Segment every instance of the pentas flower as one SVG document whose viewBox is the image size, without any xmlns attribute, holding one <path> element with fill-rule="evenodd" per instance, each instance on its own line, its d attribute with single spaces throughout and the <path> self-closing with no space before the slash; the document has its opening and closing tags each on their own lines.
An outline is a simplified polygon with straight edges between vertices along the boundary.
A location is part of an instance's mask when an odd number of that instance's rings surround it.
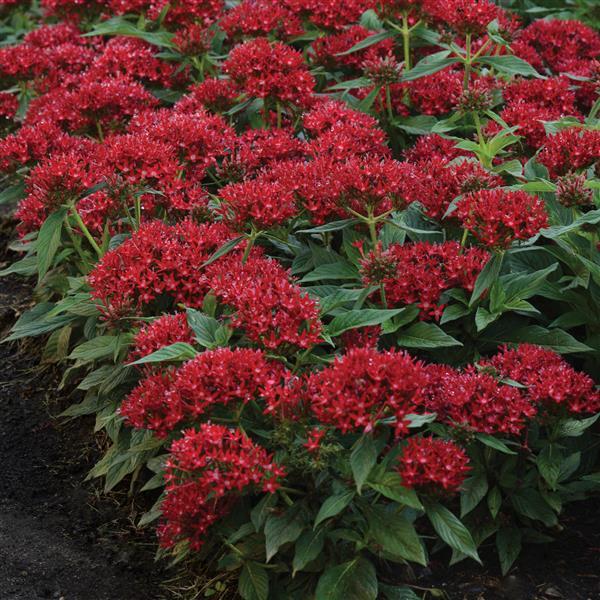
<svg viewBox="0 0 600 600">
<path fill-rule="evenodd" d="M 403 486 L 410 488 L 415 488 L 424 493 L 438 496 L 442 492 L 449 494 L 457 493 L 470 469 L 468 456 L 464 450 L 453 442 L 435 438 L 415 436 L 408 439 L 402 449 L 402 453 L 397 469 L 402 479 Z"/>
<path fill-rule="evenodd" d="M 232 108 L 239 93 L 239 91 L 231 81 L 225 79 L 207 78 L 202 82 L 191 87 L 188 94 L 180 99 L 175 106 L 175 110 L 181 113 L 193 113 L 205 108 L 213 112 L 219 113 L 224 112 Z"/>
<path fill-rule="evenodd" d="M 227 185 L 219 191 L 222 202 L 219 212 L 224 216 L 225 221 L 235 229 L 244 230 L 250 225 L 257 229 L 269 229 L 277 225 L 281 225 L 298 214 L 294 194 L 285 184 L 271 177 L 268 173 L 260 175 L 254 179 Z"/>
<path fill-rule="evenodd" d="M 438 116 L 450 112 L 458 103 L 463 92 L 463 75 L 460 71 L 450 68 L 435 73 L 415 80 L 408 83 L 409 96 L 411 104 L 422 114 Z"/>
<path fill-rule="evenodd" d="M 297 285 L 288 272 L 273 260 L 260 257 L 251 257 L 244 265 L 236 258 L 215 263 L 209 267 L 211 287 L 220 301 L 235 310 L 231 316 L 231 325 L 241 329 L 250 340 L 268 349 L 285 352 L 289 349 L 303 348 L 307 349 L 319 343 L 322 325 L 319 319 L 319 309 L 317 304 Z"/>
<path fill-rule="evenodd" d="M 344 433 L 351 432 L 371 432 L 381 419 L 392 416 L 396 417 L 395 431 L 398 436 L 407 432 L 405 416 L 414 411 L 416 403 L 421 402 L 424 387 L 427 381 L 427 374 L 422 364 L 403 352 L 390 351 L 381 353 L 375 349 L 363 348 L 350 349 L 344 356 L 337 358 L 334 364 L 317 373 L 311 375 L 307 383 L 307 396 L 310 408 L 319 421 L 332 426 Z"/>
<path fill-rule="evenodd" d="M 526 240 L 534 236 L 542 229 L 548 226 L 548 217 L 543 200 L 522 191 L 507 191 L 500 189 L 480 191 L 468 194 L 459 201 L 454 215 L 461 220 L 464 228 L 470 231 L 479 242 L 490 248 L 503 249 L 508 248 L 514 240 Z"/>
<path fill-rule="evenodd" d="M 527 60 L 536 68 L 541 71 L 548 69 L 555 74 L 568 71 L 569 63 L 574 60 L 595 60 L 600 54 L 600 36 L 597 31 L 579 21 L 556 19 L 540 19 L 535 21 L 522 30 L 511 46 L 514 53 L 518 56 Z"/>
<path fill-rule="evenodd" d="M 80 149 L 75 149 L 70 152 L 55 154 L 32 169 L 26 181 L 26 189 L 27 195 L 20 203 L 15 216 L 20 222 L 19 227 L 20 233 L 26 233 L 39 228 L 46 218 L 63 204 L 75 204 L 88 189 L 98 181 L 98 167 L 93 158 L 93 154 L 81 153 Z"/>
<path fill-rule="evenodd" d="M 405 245 L 393 244 L 383 252 L 379 249 L 372 251 L 361 263 L 363 281 L 365 285 L 383 285 L 386 300 L 389 306 L 403 306 L 417 303 L 421 311 L 420 318 L 424 320 L 441 318 L 445 305 L 440 303 L 441 296 L 446 291 L 453 288 L 461 288 L 472 292 L 477 277 L 489 259 L 487 251 L 476 248 L 463 249 L 457 242 L 445 242 L 441 244 L 433 244 L 425 241 Z"/>
<path fill-rule="evenodd" d="M 379 338 L 382 332 L 381 328 L 378 324 L 377 326 L 368 326 L 352 329 L 345 332 L 340 336 L 340 341 L 343 348 L 346 352 L 355 348 L 376 348 L 378 343 Z"/>
<path fill-rule="evenodd" d="M 141 110 L 152 108 L 158 105 L 158 100 L 139 83 L 123 77 L 98 80 L 90 78 L 82 78 L 77 88 L 70 91 L 57 89 L 43 96 L 32 100 L 26 118 L 26 124 L 34 124 L 46 119 L 56 124 L 66 131 L 73 133 L 85 133 L 102 136 L 104 134 L 124 129 L 132 116 Z"/>
<path fill-rule="evenodd" d="M 304 30 L 301 20 L 284 3 L 274 0 L 244 0 L 239 4 L 225 13 L 219 22 L 219 26 L 226 32 L 229 38 L 234 39 L 245 36 L 256 37 L 272 34 L 281 39 L 285 39 L 294 36 L 300 35 Z"/>
<path fill-rule="evenodd" d="M 302 107 L 310 104 L 315 82 L 308 70 L 300 52 L 280 42 L 271 43 L 265 38 L 257 38 L 233 48 L 223 65 L 223 69 L 244 93 L 252 97 L 267 99 L 272 101 L 298 105 Z"/>
<path fill-rule="evenodd" d="M 502 11 L 499 7 L 489 0 L 424 0 L 423 5 L 424 11 L 437 22 L 452 29 L 461 35 L 468 34 L 480 35 L 485 32 L 489 23 L 498 18 Z"/>
<path fill-rule="evenodd" d="M 280 164 L 303 157 L 306 151 L 306 143 L 295 137 L 292 130 L 283 128 L 270 130 L 260 129 L 246 131 L 235 140 L 232 154 L 224 159 L 221 166 L 220 174 L 234 180 L 250 176 L 263 169 L 277 168 Z"/>
<path fill-rule="evenodd" d="M 129 354 L 128 362 L 132 362 L 149 355 L 162 348 L 178 342 L 182 342 L 191 344 L 194 339 L 194 335 L 188 323 L 186 313 L 184 313 L 162 315 L 150 323 L 143 326 L 135 336 L 133 341 L 132 348 Z"/>
<path fill-rule="evenodd" d="M 225 5 L 225 0 L 150 0 L 147 16 L 150 20 L 156 20 L 160 18 L 163 11 L 165 12 L 164 21 L 167 25 L 172 25 L 176 27 L 193 23 L 200 23 L 207 26 L 215 22 L 222 15 Z"/>
<path fill-rule="evenodd" d="M 411 163 L 418 163 L 424 161 L 435 160 L 441 162 L 449 162 L 460 156 L 465 155 L 465 151 L 458 149 L 454 141 L 449 139 L 444 138 L 437 134 L 429 134 L 427 135 L 418 137 L 414 145 L 403 153 L 405 160 Z"/>
<path fill-rule="evenodd" d="M 134 79 L 139 81 L 160 84 L 167 87 L 171 87 L 176 69 L 174 65 L 155 57 L 156 51 L 155 47 L 144 41 L 136 38 L 119 36 L 108 41 L 101 54 L 94 62 L 87 74 L 90 78 L 94 77 L 100 80 L 106 78 L 125 77 Z"/>
<path fill-rule="evenodd" d="M 232 508 L 236 498 L 244 491 L 248 490 L 272 493 L 279 487 L 279 479 L 285 475 L 285 470 L 273 461 L 273 457 L 239 430 L 212 424 L 203 424 L 196 430 L 185 430 L 182 438 L 172 443 L 166 465 L 166 495 L 161 505 L 162 521 L 158 529 L 161 545 L 168 548 L 183 540 L 187 540 L 194 551 L 200 548 L 207 530 L 214 522 L 221 518 Z"/>
<path fill-rule="evenodd" d="M 199 225 L 187 220 L 171 227 L 161 221 L 154 221 L 143 224 L 133 235 L 117 248 L 105 254 L 88 277 L 92 296 L 102 302 L 105 315 L 113 319 L 131 312 L 141 313 L 147 305 L 157 300 L 172 305 L 180 303 L 193 307 L 200 307 L 211 286 L 206 277 L 202 264 L 233 235 L 223 224 L 209 224 Z"/>
<path fill-rule="evenodd" d="M 363 129 L 374 130 L 380 129 L 377 119 L 367 114 L 353 109 L 343 102 L 338 100 L 323 99 L 316 102 L 315 106 L 304 114 L 303 119 L 303 123 L 304 127 L 313 137 L 317 137 L 329 131 L 334 125 L 339 124 L 350 125 L 356 123 Z"/>
<path fill-rule="evenodd" d="M 97 15 L 101 9 L 102 2 L 94 0 L 41 0 L 40 4 L 45 14 L 49 16 L 59 16 L 63 18 L 77 22 L 81 15 L 85 14 L 89 19 L 90 13 Z"/>
<path fill-rule="evenodd" d="M 0 170 L 7 172 L 13 172 L 20 168 L 45 158 L 54 153 L 60 153 L 65 154 L 75 150 L 80 154 L 92 153 L 96 143 L 92 139 L 76 136 L 71 136 L 65 133 L 53 123 L 46 121 L 42 121 L 34 126 L 23 126 L 14 133 L 0 140 Z"/>
<path fill-rule="evenodd" d="M 568 174 L 559 178 L 556 185 L 556 198 L 559 203 L 566 207 L 581 206 L 589 206 L 593 204 L 593 190 L 585 187 L 587 179 L 585 174 Z"/>
<path fill-rule="evenodd" d="M 215 31 L 200 24 L 193 23 L 178 28 L 173 38 L 173 44 L 182 55 L 187 56 L 194 57 L 208 53 L 215 35 Z"/>
<path fill-rule="evenodd" d="M 189 174 L 198 179 L 202 179 L 207 168 L 215 166 L 218 160 L 230 152 L 235 143 L 236 136 L 234 131 L 221 116 L 208 114 L 204 109 L 195 112 L 181 113 L 164 109 L 156 111 L 147 111 L 133 118 L 128 128 L 131 132 L 146 135 L 150 138 L 175 149 L 180 163 L 189 167 Z M 145 151 L 143 146 L 140 151 Z"/>
<path fill-rule="evenodd" d="M 504 183 L 501 177 L 484 169 L 478 162 L 467 160 L 449 162 L 447 158 L 435 156 L 428 160 L 421 160 L 414 167 L 406 165 L 406 177 L 402 187 L 403 196 L 410 202 L 419 202 L 428 216 L 439 221 L 443 219 L 450 205 L 459 195 L 480 190 L 502 186 Z"/>
<path fill-rule="evenodd" d="M 16 114 L 19 107 L 19 101 L 16 95 L 10 93 L 4 92 L 0 92 L 0 117 L 9 119 L 13 119 Z"/>
<path fill-rule="evenodd" d="M 425 393 L 426 398 L 422 408 L 428 412 L 435 412 L 439 421 L 445 422 L 459 428 L 488 434 L 519 435 L 536 412 L 534 404 L 516 388 L 501 384 L 491 375 L 469 371 L 461 373 L 438 365 L 428 366 L 429 384 Z"/>
<path fill-rule="evenodd" d="M 337 0 L 285 0 L 285 4 L 293 11 L 307 17 L 309 21 L 320 27 L 336 30 L 341 30 L 359 21 L 362 14 L 367 10 L 374 7 L 376 3 L 374 0 L 346 0 L 342 3 Z"/>
<path fill-rule="evenodd" d="M 263 351 L 246 348 L 220 348 L 213 350 L 205 351 L 186 363 L 178 370 L 174 379 L 174 386 L 187 416 L 194 420 L 200 417 L 209 416 L 212 408 L 218 405 L 243 405 L 253 400 L 259 401 L 264 392 L 272 386 L 279 385 L 286 376 L 286 371 L 281 364 L 267 359 Z"/>
<path fill-rule="evenodd" d="M 393 51 L 393 41 L 389 38 L 367 48 L 341 56 L 339 56 L 374 33 L 359 25 L 352 25 L 348 29 L 318 38 L 313 42 L 312 47 L 314 54 L 314 62 L 330 69 L 340 65 L 356 69 L 360 69 L 365 61 L 386 57 Z"/>
<path fill-rule="evenodd" d="M 140 429 L 147 429 L 153 431 L 158 438 L 165 438 L 182 421 L 185 415 L 181 401 L 173 386 L 173 369 L 147 373 L 148 374 L 127 396 L 122 402 L 119 412 L 125 419 L 130 426 Z"/>
<path fill-rule="evenodd" d="M 594 413 L 600 411 L 600 394 L 591 378 L 587 374 L 575 371 L 562 357 L 551 350 L 528 344 L 523 344 L 515 348 L 503 347 L 500 352 L 489 360 L 480 363 L 484 366 L 491 366 L 502 376 L 512 379 L 528 387 L 527 394 L 534 403 L 543 405 L 546 409 L 553 412 L 582 413 Z"/>
<path fill-rule="evenodd" d="M 539 108 L 549 109 L 556 115 L 569 114 L 573 115 L 577 114 L 575 103 L 575 95 L 571 88 L 569 80 L 565 77 L 553 77 L 544 79 L 520 79 L 512 81 L 503 91 L 503 95 L 508 106 L 521 102 L 532 104 Z"/>
<path fill-rule="evenodd" d="M 561 131 L 547 137 L 544 146 L 537 156 L 536 160 L 548 168 L 549 173 L 552 178 L 594 165 L 600 161 L 600 131 L 572 127 Z"/>
</svg>

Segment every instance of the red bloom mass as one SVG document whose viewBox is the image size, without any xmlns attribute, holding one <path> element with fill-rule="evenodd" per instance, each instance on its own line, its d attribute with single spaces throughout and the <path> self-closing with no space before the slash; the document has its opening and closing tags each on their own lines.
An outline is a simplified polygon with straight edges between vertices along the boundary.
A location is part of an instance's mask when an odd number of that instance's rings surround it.
<svg viewBox="0 0 600 600">
<path fill-rule="evenodd" d="M 465 451 L 452 442 L 438 439 L 423 437 L 410 437 L 403 448 L 399 462 L 398 471 L 405 487 L 416 488 L 425 493 L 439 494 L 441 487 L 443 491 L 450 493 L 457 493 L 469 470 L 469 460 Z"/>
<path fill-rule="evenodd" d="M 484 190 L 466 195 L 463 199 L 458 202 L 455 216 L 462 220 L 463 227 L 469 230 L 479 242 L 491 248 L 507 248 L 515 240 L 526 240 L 532 237 L 548 225 L 548 218 L 543 200 L 522 191 L 511 192 L 498 189 L 493 190 Z"/>
<path fill-rule="evenodd" d="M 426 372 L 422 364 L 405 353 L 392 351 L 380 353 L 375 349 L 358 348 L 350 350 L 330 367 L 310 376 L 307 387 L 307 394 L 311 409 L 320 422 L 331 425 L 345 433 L 351 431 L 371 431 L 382 417 L 396 416 L 396 431 L 398 435 L 407 432 L 404 417 L 414 409 L 415 403 L 420 401 L 427 378 Z"/>
</svg>

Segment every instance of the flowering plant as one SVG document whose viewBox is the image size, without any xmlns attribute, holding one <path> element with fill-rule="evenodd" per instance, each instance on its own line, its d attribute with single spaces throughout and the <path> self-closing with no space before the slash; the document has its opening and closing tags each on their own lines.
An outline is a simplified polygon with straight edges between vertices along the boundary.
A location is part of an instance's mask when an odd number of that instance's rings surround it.
<svg viewBox="0 0 600 600">
<path fill-rule="evenodd" d="M 0 50 L 0 103 L 2 200 L 17 201 L 20 260 L 2 272 L 37 277 L 36 306 L 17 321 L 9 339 L 46 335 L 45 359 L 68 364 L 65 377 L 83 396 L 64 416 L 94 414 L 113 445 L 92 471 L 110 490 L 129 476 L 131 488 L 154 494 L 155 503 L 140 525 L 156 522 L 162 553 L 181 558 L 213 558 L 223 582 L 234 572 L 243 599 L 412 597 L 393 565 L 426 565 L 433 553 L 449 550 L 452 562 L 479 558 L 478 547 L 493 538 L 503 573 L 510 569 L 525 542 L 546 541 L 565 504 L 599 490 L 597 443 L 600 394 L 593 378 L 600 370 L 600 207 L 599 33 L 579 20 L 528 20 L 529 11 L 503 9 L 489 0 L 248 1 L 41 0 L 42 17 L 25 2 L 1 2 L 0 17 L 14 35 Z"/>
</svg>

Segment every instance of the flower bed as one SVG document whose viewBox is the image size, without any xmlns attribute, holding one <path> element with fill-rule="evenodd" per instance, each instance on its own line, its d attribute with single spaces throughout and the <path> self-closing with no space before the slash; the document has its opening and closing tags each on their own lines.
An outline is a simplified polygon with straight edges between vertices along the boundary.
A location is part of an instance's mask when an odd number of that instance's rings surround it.
<svg viewBox="0 0 600 600">
<path fill-rule="evenodd" d="M 598 448 L 600 325 L 598 33 L 580 20 L 552 18 L 535 20 L 516 3 L 511 12 L 485 0 L 370 1 L 248 0 L 226 5 L 218 0 L 185 2 L 41 0 L 41 12 L 21 1 L 0 3 L 6 42 L 0 49 L 3 201 L 18 201 L 20 260 L 3 272 L 37 277 L 36 305 L 17 322 L 9 339 L 44 336 L 46 359 L 65 363 L 64 383 L 76 385 L 85 395 L 65 416 L 93 414 L 113 444 L 92 471 L 110 490 L 124 480 L 160 497 L 140 524 L 156 523 L 162 554 L 216 558 L 220 572 L 236 571 L 242 598 L 411 598 L 390 564 L 427 564 L 433 554 L 451 549 L 451 562 L 479 559 L 478 546 L 494 543 L 503 573 L 509 572 L 524 543 L 546 542 L 565 505 L 599 490 Z"/>
</svg>

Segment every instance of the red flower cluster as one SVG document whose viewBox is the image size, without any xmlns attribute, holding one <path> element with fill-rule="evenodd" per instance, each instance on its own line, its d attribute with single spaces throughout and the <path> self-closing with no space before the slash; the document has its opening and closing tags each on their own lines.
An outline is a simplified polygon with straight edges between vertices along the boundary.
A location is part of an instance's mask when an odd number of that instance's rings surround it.
<svg viewBox="0 0 600 600">
<path fill-rule="evenodd" d="M 469 230 L 479 242 L 490 248 L 508 248 L 514 240 L 526 240 L 534 236 L 543 228 L 548 227 L 548 218 L 543 201 L 537 197 L 521 191 L 510 192 L 499 189 L 481 191 L 469 194 L 458 202 L 455 214 L 462 222 L 463 227 Z"/>
<path fill-rule="evenodd" d="M 322 326 L 319 317 L 318 306 L 291 278 L 288 272 L 280 266 L 278 262 L 260 257 L 255 257 L 242 264 L 237 259 L 215 263 L 210 268 L 210 284 L 218 298 L 222 303 L 234 309 L 230 324 L 241 329 L 250 340 L 268 349 L 277 349 L 281 352 L 288 348 L 309 348 L 319 343 Z"/>
<path fill-rule="evenodd" d="M 593 413 L 600 410 L 600 392 L 596 389 L 593 381 L 587 374 L 575 371 L 567 362 L 554 352 L 534 345 L 524 344 L 514 349 L 505 347 L 495 356 L 482 364 L 491 366 L 503 377 L 507 377 L 528 387 L 528 395 L 532 402 L 543 405 L 548 411 L 565 411 L 569 413 Z"/>
<path fill-rule="evenodd" d="M 193 343 L 194 335 L 188 323 L 186 313 L 178 313 L 160 316 L 150 323 L 142 327 L 135 337 L 133 343 L 133 347 L 129 355 L 129 363 L 149 355 L 162 348 L 178 342 Z"/>
<path fill-rule="evenodd" d="M 400 306 L 416 303 L 421 310 L 420 319 L 440 319 L 445 306 L 439 302 L 444 291 L 457 287 L 472 291 L 476 280 L 489 258 L 488 252 L 476 248 L 462 249 L 457 242 L 446 242 L 442 244 L 433 244 L 426 241 L 405 245 L 393 244 L 383 252 L 375 250 L 362 262 L 362 274 L 365 285 L 383 285 L 387 302 L 391 306 Z"/>
<path fill-rule="evenodd" d="M 302 107 L 310 104 L 315 83 L 313 78 L 307 69 L 301 54 L 292 48 L 280 42 L 271 43 L 265 38 L 257 38 L 234 48 L 229 55 L 223 66 L 224 70 L 239 87 L 243 92 L 253 97 L 267 99 L 273 102 L 278 102 L 294 104 Z"/>
<path fill-rule="evenodd" d="M 116 318 L 130 312 L 140 312 L 150 303 L 161 299 L 169 304 L 182 303 L 192 307 L 201 307 L 205 295 L 211 287 L 202 265 L 218 248 L 230 238 L 231 234 L 223 224 L 198 225 L 188 220 L 172 226 L 159 221 L 154 221 L 144 225 L 120 246 L 105 255 L 88 277 L 92 296 L 102 301 L 106 316 Z"/>
<path fill-rule="evenodd" d="M 430 17 L 441 24 L 449 27 L 459 34 L 473 34 L 477 35 L 485 33 L 487 26 L 495 19 L 499 18 L 501 11 L 494 3 L 488 0 L 424 0 L 424 9 Z"/>
<path fill-rule="evenodd" d="M 161 506 L 162 522 L 158 530 L 161 544 L 167 548 L 184 539 L 188 540 L 192 549 L 199 549 L 207 529 L 232 508 L 236 497 L 247 488 L 273 493 L 279 485 L 278 479 L 284 476 L 285 472 L 262 447 L 256 444 L 240 431 L 213 424 L 202 424 L 198 430 L 185 430 L 183 437 L 172 444 L 166 466 L 166 496 Z"/>
<path fill-rule="evenodd" d="M 427 381 L 426 371 L 422 364 L 403 352 L 390 351 L 381 353 L 375 349 L 358 348 L 349 350 L 342 358 L 337 358 L 334 364 L 318 373 L 311 375 L 307 383 L 307 397 L 312 411 L 321 423 L 331 425 L 343 432 L 371 432 L 381 419 L 392 416 L 396 418 L 395 430 L 397 435 L 404 434 L 407 430 L 405 416 L 413 411 L 417 403 L 421 402 L 424 387 Z"/>
<path fill-rule="evenodd" d="M 428 412 L 435 412 L 439 420 L 457 427 L 488 434 L 519 435 L 536 412 L 535 405 L 516 388 L 500 383 L 490 375 L 469 370 L 465 372 L 458 372 L 449 368 L 431 364 L 428 368 L 429 383 L 423 408 Z"/>
<path fill-rule="evenodd" d="M 410 488 L 416 488 L 425 493 L 439 495 L 441 490 L 448 493 L 454 493 L 458 492 L 469 470 L 469 460 L 465 451 L 452 442 L 438 439 L 423 437 L 410 437 L 403 448 L 398 468 L 404 486 Z"/>
<path fill-rule="evenodd" d="M 584 130 L 574 127 L 560 131 L 554 135 L 548 136 L 544 145 L 537 157 L 538 162 L 546 166 L 553 178 L 600 163 L 600 131 L 592 130 Z"/>
<path fill-rule="evenodd" d="M 303 33 L 303 26 L 301 20 L 290 9 L 285 2 L 279 2 L 275 0 L 243 0 L 242 2 L 227 12 L 220 21 L 220 26 L 230 38 L 240 38 L 244 36 L 258 37 L 273 34 L 282 40 Z"/>
</svg>

